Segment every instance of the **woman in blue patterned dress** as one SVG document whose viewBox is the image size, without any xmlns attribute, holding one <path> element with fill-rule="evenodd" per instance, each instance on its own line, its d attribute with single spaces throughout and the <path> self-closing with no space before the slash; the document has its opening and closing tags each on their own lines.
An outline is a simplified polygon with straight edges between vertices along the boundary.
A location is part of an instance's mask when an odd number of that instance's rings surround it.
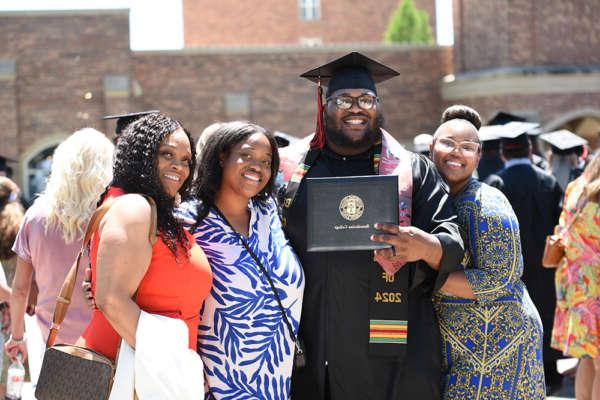
<svg viewBox="0 0 600 400">
<path fill-rule="evenodd" d="M 462 400 L 515 399 L 537 400 L 546 398 L 542 354 L 542 329 L 540 317 L 520 277 L 523 269 L 518 222 L 509 202 L 501 192 L 470 177 L 480 160 L 481 148 L 477 133 L 478 115 L 473 109 L 460 106 L 457 118 L 444 123 L 437 130 L 431 148 L 431 157 L 449 186 L 456 205 L 459 222 L 467 235 L 468 250 L 458 271 L 452 272 L 434 299 L 442 336 L 444 375 L 443 387 L 444 399 Z"/>
<path fill-rule="evenodd" d="M 200 157 L 197 181 L 195 191 L 198 201 L 184 203 L 180 209 L 180 214 L 207 256 L 213 272 L 213 287 L 203 307 L 199 332 L 198 349 L 205 365 L 205 380 L 208 386 L 207 399 L 289 399 L 295 343 L 285 318 L 296 336 L 300 317 L 304 284 L 304 276 L 300 263 L 284 235 L 276 206 L 271 194 L 279 161 L 276 143 L 273 136 L 261 127 L 245 122 L 223 123 L 208 140 Z M 265 271 L 268 273 L 285 311 L 284 317 Z M 258 258 L 265 270 L 261 269 L 251 253 Z"/>
</svg>

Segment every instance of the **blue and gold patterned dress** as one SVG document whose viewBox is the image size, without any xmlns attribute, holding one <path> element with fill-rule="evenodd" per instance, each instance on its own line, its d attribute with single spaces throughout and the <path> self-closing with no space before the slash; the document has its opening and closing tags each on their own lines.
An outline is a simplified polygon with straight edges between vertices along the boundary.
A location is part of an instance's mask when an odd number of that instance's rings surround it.
<svg viewBox="0 0 600 400">
<path fill-rule="evenodd" d="M 542 355 L 542 329 L 540 317 L 528 294 L 524 284 L 520 279 L 523 269 L 518 221 L 509 203 L 501 191 L 472 179 L 463 192 L 458 195 L 455 200 L 459 222 L 468 236 L 467 242 L 468 250 L 462 264 L 467 279 L 475 295 L 475 300 L 465 299 L 436 294 L 434 299 L 443 343 L 444 389 L 444 399 L 496 400 L 523 399 L 530 400 L 545 399 L 545 388 Z"/>
</svg>

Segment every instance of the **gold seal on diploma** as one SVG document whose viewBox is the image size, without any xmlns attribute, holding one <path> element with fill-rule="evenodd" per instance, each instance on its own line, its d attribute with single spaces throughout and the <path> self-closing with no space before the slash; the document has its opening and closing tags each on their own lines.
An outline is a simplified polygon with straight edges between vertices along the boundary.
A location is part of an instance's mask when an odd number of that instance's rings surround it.
<svg viewBox="0 0 600 400">
<path fill-rule="evenodd" d="M 358 219 L 363 215 L 364 209 L 364 204 L 361 198 L 355 195 L 348 195 L 341 200 L 339 207 L 339 211 L 343 218 L 349 221 L 354 221 Z"/>
</svg>

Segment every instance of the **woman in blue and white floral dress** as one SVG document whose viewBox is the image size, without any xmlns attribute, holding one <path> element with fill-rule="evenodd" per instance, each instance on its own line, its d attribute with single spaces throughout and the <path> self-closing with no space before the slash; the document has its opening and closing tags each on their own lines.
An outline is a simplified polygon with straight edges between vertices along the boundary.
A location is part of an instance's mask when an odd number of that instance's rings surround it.
<svg viewBox="0 0 600 400">
<path fill-rule="evenodd" d="M 298 331 L 304 285 L 304 275 L 300 264 L 283 232 L 275 203 L 271 195 L 279 160 L 275 141 L 272 135 L 259 126 L 243 122 L 224 123 L 208 140 L 202 152 L 196 187 L 197 200 L 182 204 L 178 213 L 208 257 L 213 273 L 213 287 L 203 306 L 198 342 L 198 350 L 205 365 L 205 379 L 207 383 L 207 399 L 289 399 L 295 345 L 274 293 L 267 278 L 244 245 L 248 246 L 264 266 L 276 289 L 295 337 Z"/>
</svg>

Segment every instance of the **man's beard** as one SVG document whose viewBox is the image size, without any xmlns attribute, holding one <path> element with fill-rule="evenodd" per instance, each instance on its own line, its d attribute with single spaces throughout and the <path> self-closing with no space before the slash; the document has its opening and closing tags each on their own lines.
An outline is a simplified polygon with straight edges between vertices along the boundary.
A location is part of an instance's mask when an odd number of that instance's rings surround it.
<svg viewBox="0 0 600 400">
<path fill-rule="evenodd" d="M 363 147 L 367 149 L 373 145 L 381 135 L 381 129 L 384 123 L 384 118 L 382 113 L 378 111 L 374 125 L 369 124 L 366 130 L 365 130 L 361 139 L 357 141 L 352 139 L 345 134 L 341 128 L 337 128 L 335 123 L 332 118 L 325 113 L 324 128 L 325 134 L 327 141 L 333 143 L 338 148 L 354 149 Z"/>
</svg>

